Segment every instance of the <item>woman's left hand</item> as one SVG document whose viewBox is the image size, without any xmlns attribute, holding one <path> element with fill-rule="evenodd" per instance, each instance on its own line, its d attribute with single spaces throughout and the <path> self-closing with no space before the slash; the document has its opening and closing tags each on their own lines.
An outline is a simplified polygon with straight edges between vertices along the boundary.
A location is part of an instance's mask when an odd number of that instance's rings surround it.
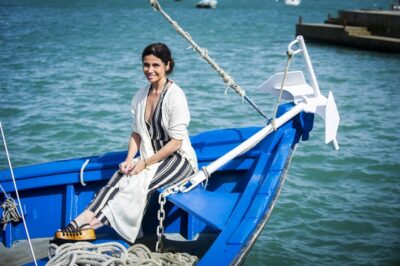
<svg viewBox="0 0 400 266">
<path fill-rule="evenodd" d="M 139 160 L 135 165 L 131 171 L 130 170 L 130 174 L 134 175 L 138 174 L 146 168 L 146 165 L 144 160 Z"/>
</svg>

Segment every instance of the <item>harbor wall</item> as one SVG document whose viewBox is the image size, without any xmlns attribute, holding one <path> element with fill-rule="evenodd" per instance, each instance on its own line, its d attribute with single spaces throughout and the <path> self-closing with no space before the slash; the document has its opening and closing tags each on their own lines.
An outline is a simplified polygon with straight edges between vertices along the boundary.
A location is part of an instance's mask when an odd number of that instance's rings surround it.
<svg viewBox="0 0 400 266">
<path fill-rule="evenodd" d="M 392 53 L 400 53 L 400 40 L 396 41 L 393 41 L 392 38 L 364 36 L 352 36 L 347 33 L 344 26 L 337 25 L 315 24 L 296 24 L 296 35 L 301 35 L 306 39 L 304 40 L 309 40 L 326 43 L 341 45 L 358 48 L 387 52 Z"/>
<path fill-rule="evenodd" d="M 391 37 L 400 38 L 400 12 L 370 11 L 349 11 L 340 10 L 338 13 L 339 20 L 342 25 L 348 25 L 366 27 L 371 33 L 375 35 Z"/>
<path fill-rule="evenodd" d="M 321 28 L 320 24 L 297 24 L 296 27 L 296 35 L 303 35 L 305 38 L 313 40 L 318 40 L 323 42 L 338 43 L 338 40 L 344 37 L 344 33 L 343 26 L 337 25 L 323 25 L 323 31 Z"/>
<path fill-rule="evenodd" d="M 338 11 L 339 16 L 335 18 L 328 16 L 328 19 L 323 23 L 303 23 L 302 17 L 296 25 L 296 35 L 302 35 L 307 40 L 322 42 L 333 44 L 392 53 L 400 53 L 400 11 L 369 11 L 357 10 L 355 11 Z"/>
</svg>

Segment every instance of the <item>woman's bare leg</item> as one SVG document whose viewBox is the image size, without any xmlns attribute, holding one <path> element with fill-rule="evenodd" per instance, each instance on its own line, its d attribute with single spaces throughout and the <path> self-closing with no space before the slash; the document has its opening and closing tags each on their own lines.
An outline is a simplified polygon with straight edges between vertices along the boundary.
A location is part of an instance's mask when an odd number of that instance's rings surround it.
<svg viewBox="0 0 400 266">
<path fill-rule="evenodd" d="M 81 226 L 85 224 L 90 224 L 88 225 L 83 227 L 82 229 L 93 228 L 93 229 L 97 229 L 103 226 L 103 224 L 96 218 L 94 213 L 92 211 L 86 210 L 84 211 L 74 219 L 78 225 L 79 226 Z"/>
</svg>

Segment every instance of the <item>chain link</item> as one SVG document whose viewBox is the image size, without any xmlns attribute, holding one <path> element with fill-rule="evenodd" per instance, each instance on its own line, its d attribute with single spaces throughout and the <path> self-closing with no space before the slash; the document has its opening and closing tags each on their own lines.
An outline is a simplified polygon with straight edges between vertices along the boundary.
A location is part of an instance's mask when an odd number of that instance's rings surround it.
<svg viewBox="0 0 400 266">
<path fill-rule="evenodd" d="M 166 216 L 166 213 L 164 209 L 164 205 L 166 204 L 167 196 L 172 195 L 170 194 L 175 194 L 180 190 L 177 190 L 177 191 L 172 188 L 166 188 L 159 196 L 158 202 L 160 206 L 160 207 L 157 213 L 157 217 L 159 221 L 159 226 L 158 224 L 156 233 L 157 235 L 156 252 L 160 253 L 161 252 L 163 248 L 163 244 L 164 228 L 163 223 Z"/>
<path fill-rule="evenodd" d="M 159 225 L 157 227 L 157 235 L 158 239 L 156 245 L 156 252 L 160 253 L 161 252 L 163 247 L 162 238 L 164 234 L 164 230 L 163 223 L 165 216 L 165 212 L 164 207 L 166 200 L 164 193 L 161 193 L 159 196 L 159 200 L 158 200 L 160 207 L 157 213 L 157 217 L 159 221 Z"/>
<path fill-rule="evenodd" d="M 158 202 L 160 207 L 157 213 L 157 217 L 159 221 L 159 225 L 158 225 L 156 230 L 157 238 L 156 248 L 156 252 L 160 253 L 162 251 L 163 247 L 163 242 L 162 244 L 164 233 L 164 228 L 163 223 L 166 217 L 166 213 L 164 209 L 164 205 L 166 204 L 167 198 L 169 195 L 176 194 L 181 192 L 183 187 L 186 185 L 190 178 L 187 178 L 171 186 L 164 189 L 164 191 L 159 194 Z"/>
</svg>

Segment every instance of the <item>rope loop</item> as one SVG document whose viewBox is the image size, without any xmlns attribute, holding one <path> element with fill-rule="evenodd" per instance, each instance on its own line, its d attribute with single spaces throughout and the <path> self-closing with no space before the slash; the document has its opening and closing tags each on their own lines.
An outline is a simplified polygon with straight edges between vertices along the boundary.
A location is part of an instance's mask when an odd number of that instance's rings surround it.
<svg viewBox="0 0 400 266">
<path fill-rule="evenodd" d="M 204 48 L 201 48 L 201 52 L 200 52 L 202 57 L 204 57 L 208 56 L 208 50 Z"/>
<path fill-rule="evenodd" d="M 82 186 L 86 186 L 86 183 L 84 181 L 84 171 L 86 167 L 90 161 L 88 158 L 83 164 L 80 170 L 80 183 Z"/>
<path fill-rule="evenodd" d="M 184 37 L 185 37 L 190 41 L 192 41 L 192 37 L 191 37 L 190 33 L 185 31 L 184 33 Z M 196 47 L 196 46 L 192 44 L 193 48 L 195 49 L 197 49 L 195 48 L 200 49 L 200 47 Z M 179 25 L 176 23 L 175 21 L 176 25 Z"/>
<path fill-rule="evenodd" d="M 270 123 L 274 131 L 276 132 L 277 130 L 275 119 L 273 119 L 273 121 L 272 119 Z"/>
<path fill-rule="evenodd" d="M 158 11 L 160 10 L 160 6 L 157 0 L 148 0 L 150 4 L 154 9 L 154 11 Z"/>
<path fill-rule="evenodd" d="M 13 222 L 19 222 L 22 218 L 22 217 L 18 211 L 17 206 L 18 206 L 14 199 L 10 197 L 7 197 L 6 199 L 0 206 L 3 210 L 2 216 L 1 223 L 3 226 L 3 230 L 5 230 L 8 223 Z"/>
<path fill-rule="evenodd" d="M 234 80 L 232 78 L 228 77 L 227 78 L 225 81 L 226 85 L 231 88 L 235 90 L 237 93 L 237 85 L 236 85 Z"/>
<path fill-rule="evenodd" d="M 204 191 L 206 189 L 208 185 L 208 181 L 211 175 L 210 174 L 206 166 L 203 166 L 201 169 L 203 172 L 206 178 L 203 182 L 203 187 Z"/>
<path fill-rule="evenodd" d="M 292 59 L 294 55 L 294 51 L 291 49 L 290 48 L 287 52 L 287 55 L 289 59 Z"/>
</svg>

